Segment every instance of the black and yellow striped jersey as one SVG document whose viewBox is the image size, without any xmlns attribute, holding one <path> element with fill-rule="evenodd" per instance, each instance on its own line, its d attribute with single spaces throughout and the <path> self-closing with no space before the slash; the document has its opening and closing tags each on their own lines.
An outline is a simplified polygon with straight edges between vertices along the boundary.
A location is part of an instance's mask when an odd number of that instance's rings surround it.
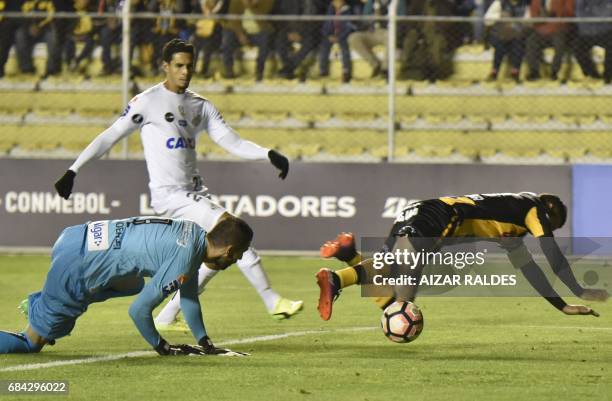
<svg viewBox="0 0 612 401">
<path fill-rule="evenodd" d="M 455 197 L 442 197 L 438 200 L 453 208 L 457 214 L 458 220 L 454 227 L 447 235 L 453 237 L 475 237 L 482 238 L 521 237 L 529 233 L 536 237 L 552 236 L 551 225 L 545 209 L 536 194 L 527 192 L 514 193 L 475 194 Z"/>
</svg>

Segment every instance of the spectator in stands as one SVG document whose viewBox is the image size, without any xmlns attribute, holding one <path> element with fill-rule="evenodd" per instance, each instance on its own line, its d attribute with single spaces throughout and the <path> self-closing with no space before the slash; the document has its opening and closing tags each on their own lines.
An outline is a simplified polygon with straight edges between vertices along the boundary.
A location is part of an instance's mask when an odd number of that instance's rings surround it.
<svg viewBox="0 0 612 401">
<path fill-rule="evenodd" d="M 349 42 L 350 48 L 358 53 L 371 67 L 371 79 L 380 75 L 387 77 L 388 61 L 388 40 L 387 21 L 377 21 L 367 21 L 365 30 L 357 31 L 349 36 Z M 379 17 L 388 15 L 388 10 L 391 0 L 367 0 L 362 15 L 366 15 Z M 397 1 L 397 15 L 406 15 L 406 4 L 404 0 Z M 374 51 L 375 46 L 384 46 L 384 52 L 382 60 L 379 60 Z"/>
<path fill-rule="evenodd" d="M 524 54 L 525 38 L 528 32 L 527 28 L 524 23 L 515 21 L 509 22 L 498 21 L 502 18 L 525 18 L 527 14 L 528 4 L 525 0 L 495 0 L 485 14 L 485 25 L 492 26 L 490 40 L 495 50 L 492 69 L 489 75 L 489 80 L 496 80 L 504 57 L 508 55 L 511 67 L 511 76 L 514 81 L 519 82 L 520 76 L 520 68 Z"/>
<path fill-rule="evenodd" d="M 241 46 L 254 45 L 258 47 L 255 76 L 257 83 L 263 79 L 265 64 L 267 58 L 271 47 L 274 29 L 273 25 L 270 21 L 259 19 L 254 19 L 253 16 L 263 16 L 268 15 L 272 12 L 274 5 L 274 0 L 230 0 L 228 14 L 235 15 L 243 15 L 243 20 L 227 20 L 223 21 L 222 44 L 224 70 L 224 77 L 229 78 L 235 77 L 234 70 L 234 52 Z"/>
<path fill-rule="evenodd" d="M 15 37 L 15 32 L 19 26 L 21 20 L 19 19 L 5 17 L 0 14 L 0 78 L 3 78 L 5 73 L 5 66 L 8 59 L 10 50 L 14 43 Z M 11 12 L 16 12 L 20 11 L 20 6 L 21 0 L 0 0 L 0 6 L 2 11 Z"/>
<path fill-rule="evenodd" d="M 102 47 L 102 52 L 103 74 L 107 75 L 115 73 L 120 70 L 120 61 L 119 57 L 113 57 L 112 50 L 113 45 L 118 45 L 121 41 L 121 22 L 120 17 L 122 1 L 120 0 L 99 0 L 98 5 L 98 13 L 113 13 L 117 15 L 117 17 L 103 18 L 103 24 L 100 30 L 100 43 Z"/>
<path fill-rule="evenodd" d="M 327 15 L 333 18 L 324 22 L 321 33 L 322 39 L 320 47 L 319 60 L 320 76 L 324 77 L 329 76 L 330 53 L 333 44 L 337 43 L 341 49 L 342 67 L 342 82 L 346 83 L 350 82 L 352 75 L 352 64 L 348 39 L 349 35 L 357 28 L 352 21 L 336 19 L 334 17 L 348 16 L 353 14 L 353 9 L 349 6 L 345 0 L 333 0 L 328 9 Z"/>
<path fill-rule="evenodd" d="M 120 45 L 122 36 L 121 17 L 123 0 L 98 0 L 97 12 L 100 14 L 105 13 L 115 14 L 117 17 L 102 17 L 94 19 L 94 30 L 99 32 L 100 42 L 102 49 L 103 75 L 107 75 L 120 72 L 121 68 L 121 59 L 119 54 L 113 55 L 113 46 Z M 129 55 L 131 61 L 136 46 L 140 46 L 151 43 L 151 33 L 154 21 L 147 19 L 138 19 L 138 13 L 147 11 L 149 6 L 149 0 L 131 0 L 130 7 L 134 17 L 131 26 L 131 31 Z M 142 75 L 141 69 L 132 67 L 132 73 L 136 75 Z"/>
<path fill-rule="evenodd" d="M 46 75 L 54 75 L 62 72 L 66 44 L 69 40 L 76 25 L 78 20 L 74 18 L 54 18 L 51 22 L 56 32 L 57 38 L 57 46 L 54 50 L 53 56 L 53 72 Z M 53 0 L 55 12 L 62 13 L 76 13 L 75 6 L 76 0 Z"/>
<path fill-rule="evenodd" d="M 212 19 L 201 19 L 196 21 L 195 30 L 193 38 L 193 42 L 195 49 L 194 60 L 194 64 L 197 64 L 197 60 L 200 53 L 204 54 L 203 55 L 202 67 L 199 73 L 204 77 L 209 79 L 212 75 L 210 69 L 210 65 L 212 56 L 215 52 L 219 51 L 221 47 L 222 31 L 220 23 L 216 20 Z M 221 0 L 200 0 L 197 5 L 194 11 L 208 17 L 211 17 L 222 13 L 224 4 L 228 4 Z"/>
<path fill-rule="evenodd" d="M 174 15 L 182 13 L 181 4 L 176 0 L 150 0 L 148 4 L 149 11 L 160 15 L 155 21 L 152 31 L 152 35 L 150 39 L 153 45 L 153 56 L 151 62 L 151 70 L 154 75 L 158 74 L 161 63 L 161 52 L 164 44 L 179 35 L 179 22 Z"/>
<path fill-rule="evenodd" d="M 552 80 L 557 80 L 562 61 L 564 56 L 567 52 L 570 24 L 564 23 L 547 22 L 534 24 L 533 29 L 529 34 L 526 41 L 526 60 L 529 68 L 527 79 L 531 81 L 540 79 L 540 62 L 542 58 L 543 48 L 552 46 L 555 52 L 552 64 L 551 77 Z M 530 17 L 535 18 L 553 18 L 574 17 L 574 0 L 532 0 L 528 12 Z"/>
<path fill-rule="evenodd" d="M 408 24 L 401 57 L 400 79 L 428 80 L 432 81 L 445 78 L 452 74 L 453 66 L 453 52 L 449 45 L 449 30 L 451 24 L 442 22 L 426 21 L 424 22 L 413 22 Z M 407 10 L 407 15 L 444 16 L 449 16 L 453 14 L 455 7 L 454 1 L 448 0 L 409 0 Z"/>
<path fill-rule="evenodd" d="M 303 64 L 309 64 L 304 62 L 309 56 L 318 53 L 318 49 L 322 39 L 321 33 L 323 24 L 321 21 L 311 20 L 309 21 L 302 21 L 295 25 L 296 33 L 289 36 L 289 41 L 299 44 L 299 50 L 295 53 L 290 55 L 288 65 L 283 67 L 282 75 L 288 78 L 294 77 L 295 70 Z M 326 15 L 329 5 L 329 0 L 303 0 L 299 2 L 300 8 L 299 14 L 306 16 Z M 307 65 L 300 69 L 299 78 L 300 81 L 305 81 L 308 70 Z"/>
<path fill-rule="evenodd" d="M 87 13 L 95 12 L 94 3 L 89 0 L 75 0 L 74 4 L 76 13 L 80 15 L 75 24 L 71 25 L 72 30 L 65 43 L 65 48 L 66 58 L 71 72 L 79 70 L 84 73 L 88 64 L 91 62 L 93 51 L 95 47 L 94 32 L 94 21 Z M 83 42 L 84 45 L 77 57 L 76 53 L 76 42 Z"/>
<path fill-rule="evenodd" d="M 129 53 L 131 61 L 134 57 L 135 49 L 138 48 L 139 52 L 140 63 L 137 64 L 131 63 L 131 72 L 132 76 L 142 76 L 145 74 L 141 67 L 148 61 L 152 61 L 152 55 L 153 49 L 151 45 L 151 34 L 157 21 L 149 18 L 139 18 L 139 14 L 149 11 L 153 4 L 151 0 L 131 0 L 130 4 L 132 16 L 130 31 L 131 35 Z M 181 0 L 177 0 L 183 5 L 187 4 Z M 184 37 L 187 39 L 189 35 Z"/>
<path fill-rule="evenodd" d="M 583 22 L 578 22 L 578 34 L 576 39 L 573 44 L 573 51 L 584 75 L 588 77 L 601 78 L 590 53 L 592 48 L 597 45 L 605 49 L 604 70 L 604 82 L 609 84 L 612 79 L 612 24 L 608 22 L 595 23 Z M 612 0 L 576 0 L 576 6 L 575 10 L 577 18 L 607 18 L 612 17 Z"/>
<path fill-rule="evenodd" d="M 488 40 L 484 26 L 483 19 L 485 14 L 494 0 L 475 0 L 475 16 L 479 17 L 482 19 L 473 22 L 474 37 L 475 41 L 480 42 L 484 42 L 485 46 L 488 46 Z"/>
<path fill-rule="evenodd" d="M 449 31 L 449 46 L 454 49 L 459 47 L 466 43 L 470 43 L 474 41 L 474 27 L 472 22 L 454 22 L 450 24 Z M 463 17 L 471 17 L 475 11 L 477 6 L 476 4 L 476 0 L 455 0 L 453 15 Z"/>
<path fill-rule="evenodd" d="M 45 76 L 58 74 L 61 69 L 61 54 L 57 29 L 55 24 L 52 23 L 55 10 L 54 2 L 50 0 L 27 0 L 22 2 L 21 11 L 25 14 L 30 14 L 33 12 L 42 12 L 47 14 L 43 17 L 38 16 L 20 20 L 21 24 L 15 33 L 15 37 L 17 57 L 19 68 L 22 73 L 34 74 L 36 72 L 33 60 L 33 49 L 35 44 L 40 41 L 46 42 L 47 48 L 47 59 Z"/>
<path fill-rule="evenodd" d="M 288 79 L 293 79 L 294 75 L 291 60 L 293 43 L 301 41 L 300 30 L 301 22 L 294 20 L 275 21 L 274 48 L 282 63 L 282 67 L 279 72 L 279 76 Z M 301 15 L 302 11 L 303 0 L 276 0 L 273 12 L 274 15 L 290 16 L 295 15 Z"/>
</svg>

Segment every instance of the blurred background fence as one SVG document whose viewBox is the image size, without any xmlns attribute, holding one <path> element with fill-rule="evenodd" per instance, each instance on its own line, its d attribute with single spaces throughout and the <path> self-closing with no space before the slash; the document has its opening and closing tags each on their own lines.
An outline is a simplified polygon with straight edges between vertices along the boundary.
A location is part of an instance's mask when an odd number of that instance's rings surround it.
<svg viewBox="0 0 612 401">
<path fill-rule="evenodd" d="M 130 97 L 163 79 L 161 48 L 170 38 L 181 37 L 196 45 L 197 57 L 191 88 L 214 102 L 228 122 L 244 137 L 286 153 L 290 158 L 314 161 L 376 161 L 533 164 L 604 163 L 612 162 L 612 0 L 506 0 L 500 1 L 398 0 L 394 11 L 388 1 L 262 0 L 131 0 L 40 0 L 22 1 L 0 0 L 3 11 L 0 23 L 0 156 L 5 157 L 73 157 L 118 117 Z M 112 158 L 142 158 L 140 139 L 136 134 L 110 152 Z M 231 159 L 203 135 L 196 148 L 207 159 Z"/>
</svg>

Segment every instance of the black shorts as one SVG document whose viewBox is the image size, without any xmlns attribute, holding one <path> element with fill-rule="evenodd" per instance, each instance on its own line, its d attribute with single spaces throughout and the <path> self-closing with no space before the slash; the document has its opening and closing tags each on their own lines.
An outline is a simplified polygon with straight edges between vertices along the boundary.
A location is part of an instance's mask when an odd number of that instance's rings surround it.
<svg viewBox="0 0 612 401">
<path fill-rule="evenodd" d="M 446 237 L 451 236 L 459 220 L 459 216 L 453 207 L 437 199 L 412 203 L 399 214 L 394 223 L 385 243 L 385 247 L 387 251 L 392 250 L 398 237 L 408 237 L 415 250 L 433 251 L 439 248 L 441 240 Z"/>
</svg>

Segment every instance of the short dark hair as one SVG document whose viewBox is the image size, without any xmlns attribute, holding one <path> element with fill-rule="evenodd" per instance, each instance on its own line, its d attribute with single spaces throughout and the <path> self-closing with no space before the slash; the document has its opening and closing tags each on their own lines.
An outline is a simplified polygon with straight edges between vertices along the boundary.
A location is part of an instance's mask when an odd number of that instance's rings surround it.
<svg viewBox="0 0 612 401">
<path fill-rule="evenodd" d="M 558 196 L 551 194 L 546 193 L 538 194 L 538 197 L 543 204 L 548 214 L 553 214 L 559 217 L 559 222 L 561 228 L 564 225 L 567 219 L 567 208 L 565 204 L 561 200 Z"/>
<path fill-rule="evenodd" d="M 233 216 L 225 218 L 215 225 L 213 229 L 207 234 L 207 240 L 216 247 L 224 247 L 229 245 L 234 246 L 239 246 L 249 244 L 252 240 L 253 236 L 253 232 L 250 226 L 243 220 Z"/>
<path fill-rule="evenodd" d="M 162 60 L 168 63 L 172 60 L 173 54 L 178 53 L 188 53 L 194 56 L 195 52 L 193 45 L 181 39 L 175 38 L 166 43 L 163 48 L 162 53 Z"/>
</svg>

